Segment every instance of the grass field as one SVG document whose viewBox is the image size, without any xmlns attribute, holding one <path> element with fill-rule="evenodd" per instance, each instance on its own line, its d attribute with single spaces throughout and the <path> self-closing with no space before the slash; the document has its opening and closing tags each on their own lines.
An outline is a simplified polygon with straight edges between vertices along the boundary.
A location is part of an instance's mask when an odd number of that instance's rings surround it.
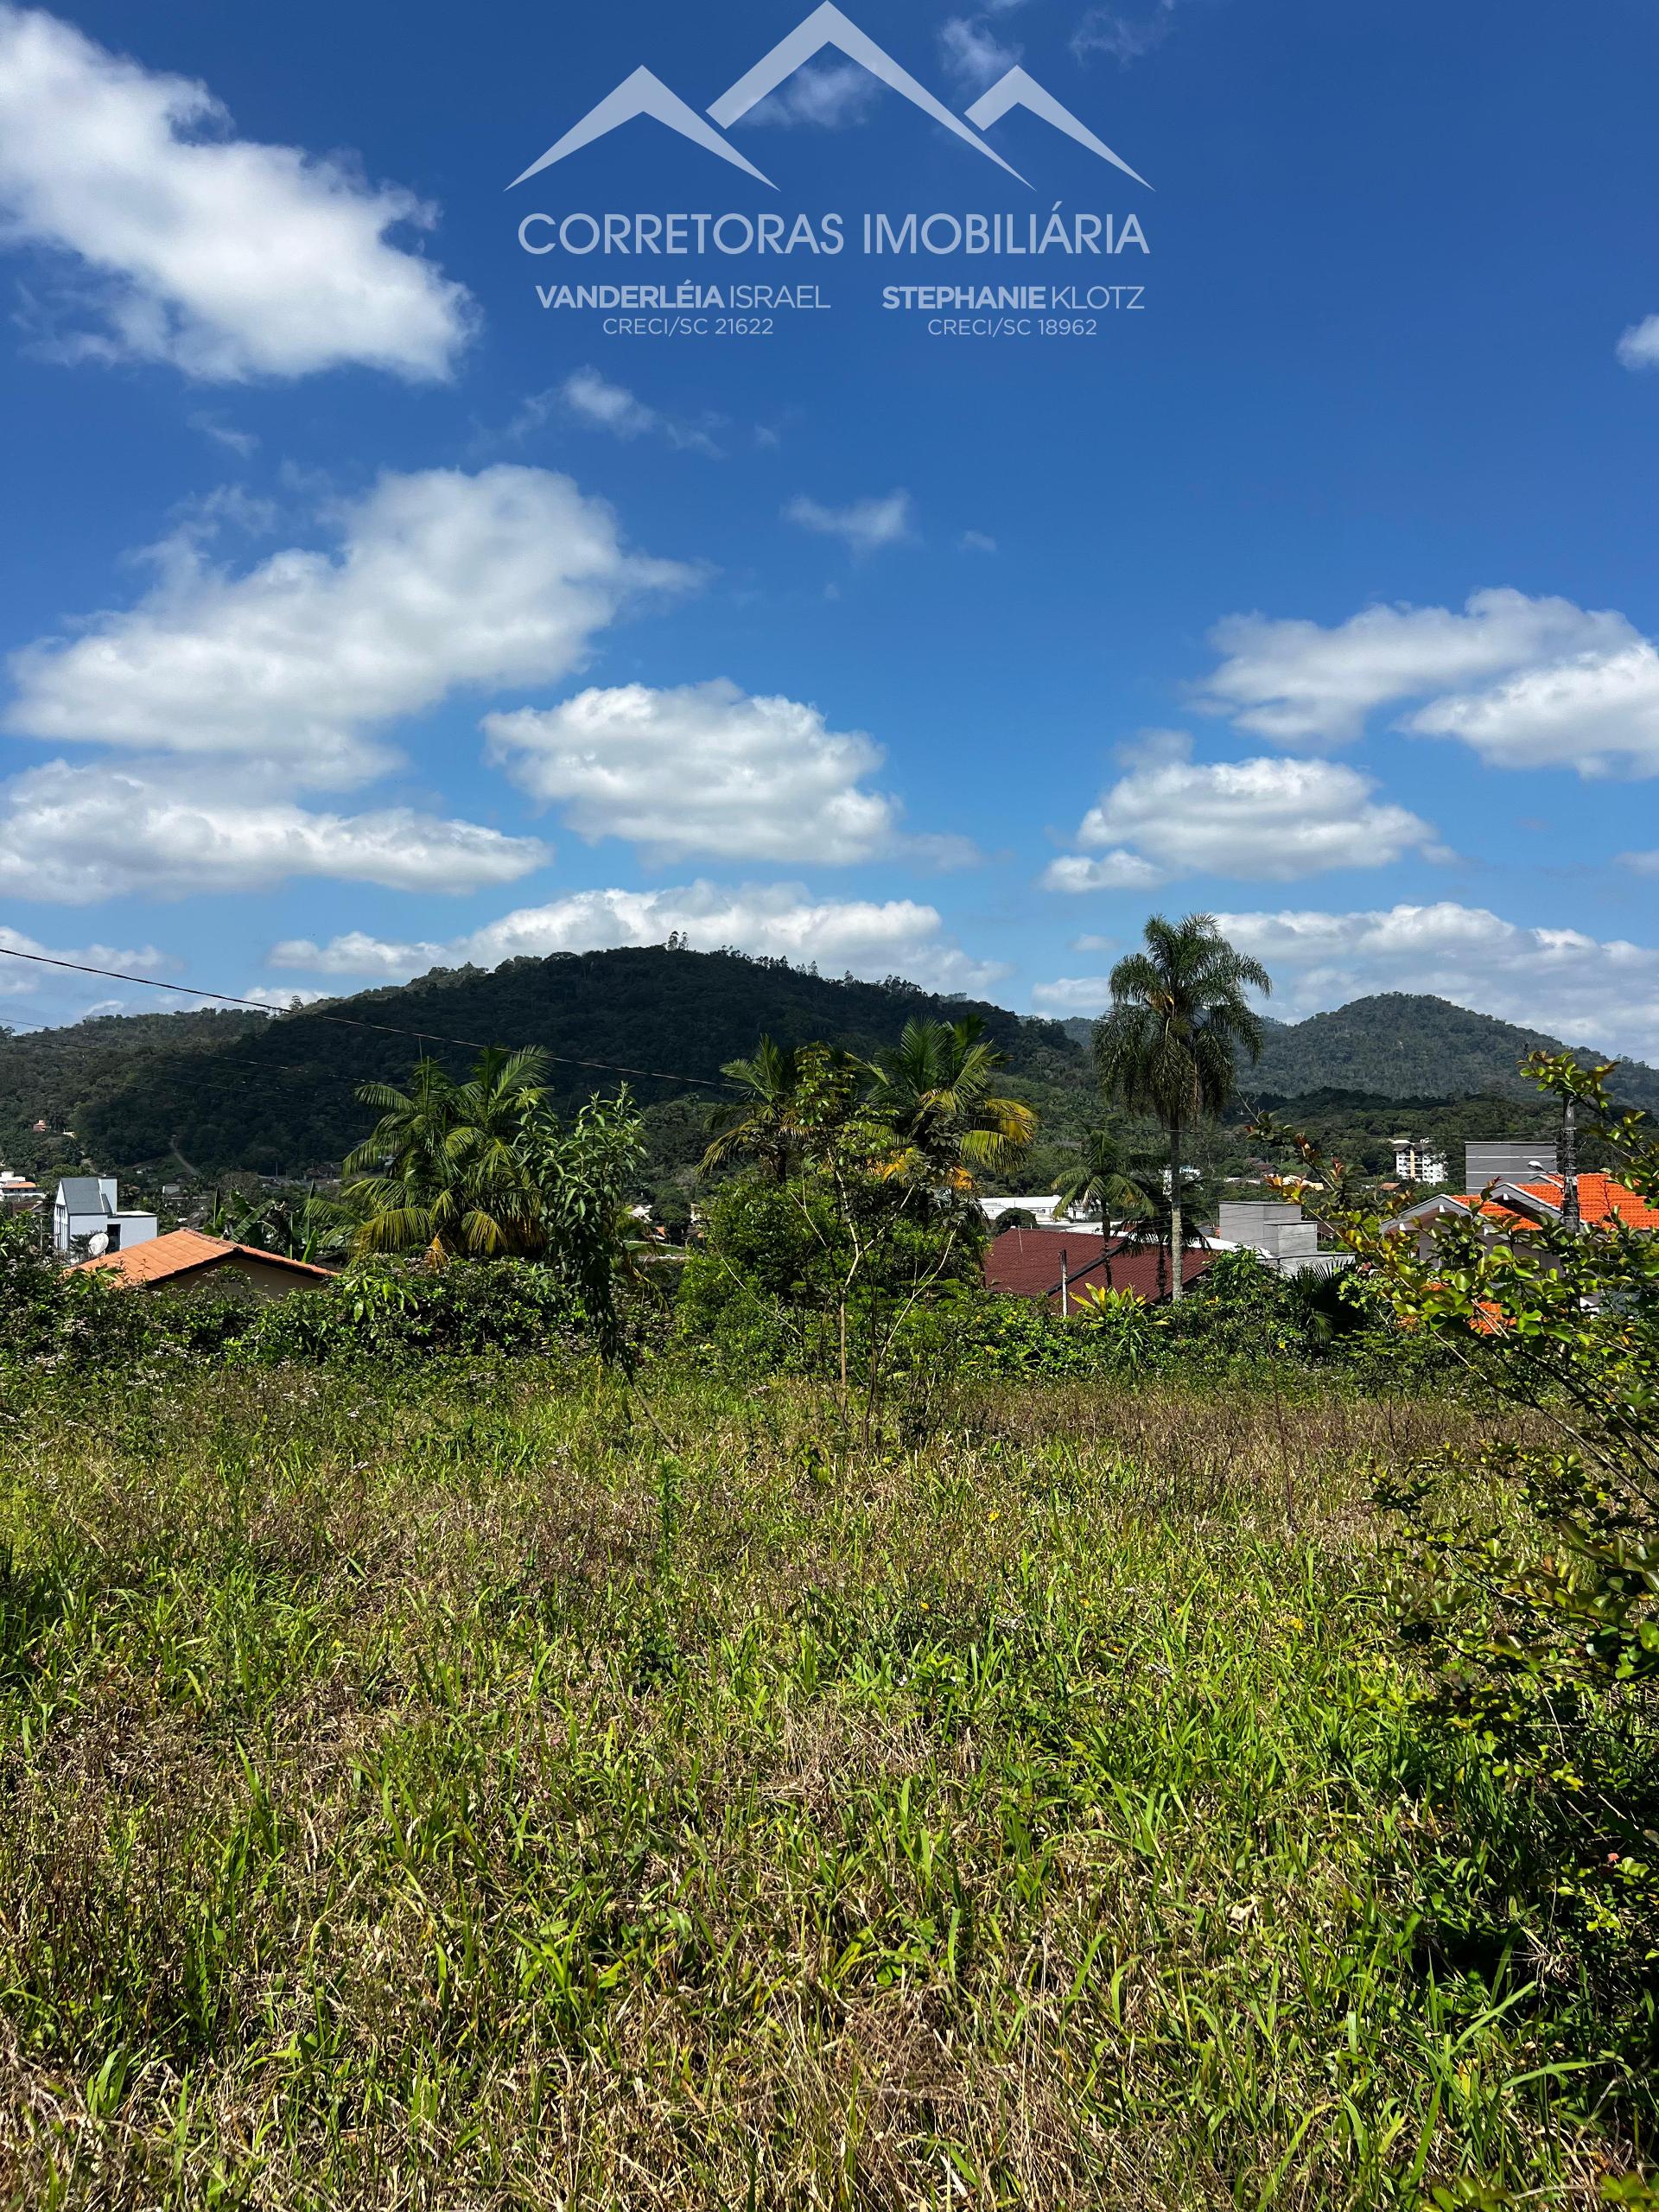
<svg viewBox="0 0 1659 2212">
<path fill-rule="evenodd" d="M 1373 1481 L 1462 1420 L 1451 1407 L 1011 1388 L 963 1402 L 922 1444 L 837 1452 L 829 1409 L 801 1387 L 652 1382 L 655 1427 L 620 1390 L 522 1366 L 438 1370 L 416 1382 L 251 1374 L 11 1408 L 0 1430 L 0 2181 L 16 2204 L 509 2207 L 1409 2206 L 1478 2174 L 1495 2203 L 1592 2204 L 1599 2174 L 1629 2163 L 1632 2104 L 1605 2069 L 1576 2070 L 1570 1969 L 1531 1954 L 1471 1967 L 1435 1942 L 1424 1904 L 1462 1848 L 1436 1809 L 1400 1662 L 1374 1618 Z"/>
</svg>

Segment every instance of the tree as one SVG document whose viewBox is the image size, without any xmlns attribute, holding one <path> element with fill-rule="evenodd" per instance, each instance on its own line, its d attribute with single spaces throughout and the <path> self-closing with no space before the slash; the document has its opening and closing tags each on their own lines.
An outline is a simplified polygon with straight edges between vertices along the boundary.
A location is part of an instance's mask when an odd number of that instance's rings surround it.
<svg viewBox="0 0 1659 2212">
<path fill-rule="evenodd" d="M 1611 1067 L 1583 1071 L 1568 1053 L 1537 1053 L 1525 1065 L 1543 1090 L 1574 1104 L 1613 1160 L 1630 1201 L 1576 1222 L 1567 1206 L 1536 1223 L 1452 1216 L 1437 1221 L 1422 1251 L 1416 1234 L 1374 1205 L 1338 1198 L 1334 1177 L 1310 1140 L 1298 1141 L 1303 1169 L 1281 1186 L 1316 1211 L 1358 1262 L 1344 1289 L 1393 1312 L 1405 1346 L 1422 1339 L 1443 1347 L 1477 1389 L 1519 1410 L 1475 1442 L 1449 1445 L 1380 1493 L 1403 1521 L 1407 1541 L 1390 1599 L 1403 1637 L 1421 1657 L 1473 1818 L 1487 1825 L 1493 1796 L 1520 1807 L 1524 1851 L 1504 1859 L 1485 1846 L 1477 1859 L 1503 1872 L 1490 1916 L 1503 1942 L 1556 1947 L 1571 1934 L 1580 1968 L 1602 1977 L 1607 2006 L 1621 1991 L 1650 2066 L 1659 1877 L 1653 1845 L 1659 1823 L 1659 1141 L 1651 1121 L 1616 1109 L 1604 1088 Z"/>
<path fill-rule="evenodd" d="M 407 1092 L 380 1083 L 365 1084 L 356 1092 L 360 1103 L 380 1109 L 380 1119 L 369 1137 L 344 1162 L 348 1190 L 364 1210 L 355 1246 L 359 1254 L 426 1250 L 434 1261 L 454 1256 L 521 1256 L 538 1249 L 543 1238 L 536 1195 L 521 1144 L 527 1116 L 542 1103 L 546 1058 L 537 1049 L 510 1053 L 493 1049 L 482 1054 L 469 1079 L 458 1084 L 433 1059 L 419 1062 Z"/>
<path fill-rule="evenodd" d="M 1248 988 L 1269 993 L 1271 980 L 1259 962 L 1236 950 L 1221 935 L 1212 917 L 1196 913 L 1176 924 L 1154 915 L 1145 924 L 1145 949 L 1120 959 L 1110 974 L 1111 1007 L 1096 1029 L 1096 1068 L 1105 1094 L 1133 1111 L 1149 1112 L 1160 1124 L 1168 1141 L 1170 1251 L 1181 1251 L 1185 1236 L 1181 1156 L 1183 1133 L 1225 1112 L 1236 1090 L 1237 1055 L 1241 1049 L 1254 1061 L 1262 1047 L 1263 1027 L 1244 997 Z M 1171 1295 L 1182 1296 L 1182 1268 L 1178 1260 L 1172 1268 Z"/>
<path fill-rule="evenodd" d="M 1086 1130 L 1082 1139 L 1077 1159 L 1071 1173 L 1061 1179 L 1056 1211 L 1097 1211 L 1105 1224 L 1116 1218 L 1140 1219 L 1150 1211 L 1142 1159 L 1129 1148 L 1121 1128 L 1109 1122 Z"/>
<path fill-rule="evenodd" d="M 721 1073 L 742 1095 L 714 1108 L 709 1122 L 713 1134 L 701 1161 L 704 1174 L 741 1157 L 752 1158 L 775 1183 L 784 1183 L 802 1156 L 804 1139 L 799 1114 L 800 1058 L 796 1048 L 779 1046 L 769 1035 L 762 1035 L 753 1058 L 724 1063 Z"/>
<path fill-rule="evenodd" d="M 1037 1117 L 1028 1105 L 992 1091 L 996 1075 L 1005 1065 L 1005 1056 L 984 1037 L 982 1018 L 970 1016 L 952 1024 L 925 1019 L 907 1021 L 897 1046 L 871 1064 L 870 1109 L 892 1127 L 899 1146 L 882 1172 L 907 1180 L 932 1182 L 963 1198 L 973 1195 L 977 1174 L 1005 1169 L 1029 1147 L 1036 1133 Z"/>
</svg>

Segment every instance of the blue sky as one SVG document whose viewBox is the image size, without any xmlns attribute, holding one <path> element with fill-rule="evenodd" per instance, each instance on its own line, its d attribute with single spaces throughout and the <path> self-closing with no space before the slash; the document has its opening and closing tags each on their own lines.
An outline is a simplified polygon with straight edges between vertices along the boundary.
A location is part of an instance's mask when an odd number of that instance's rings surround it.
<svg viewBox="0 0 1659 2212">
<path fill-rule="evenodd" d="M 1112 960 L 1150 909 L 1213 911 L 1269 965 L 1291 1017 L 1377 988 L 1427 989 L 1585 1041 L 1659 1058 L 1659 598 L 1650 548 L 1659 446 L 1659 149 L 1649 120 L 1659 22 L 1644 4 L 1316 7 L 1299 0 L 861 0 L 848 16 L 957 115 L 1017 63 L 1142 176 L 1142 186 L 1019 107 L 985 130 L 1016 179 L 839 54 L 826 53 L 724 134 L 775 189 L 642 118 L 512 189 L 508 182 L 642 64 L 700 115 L 808 12 L 804 0 L 691 11 L 294 5 L 263 13 L 184 0 L 163 11 L 0 10 L 0 404 L 8 430 L 0 942 L 287 1002 L 459 961 L 687 936 L 1066 1014 L 1096 1011 Z M 1104 257 L 525 255 L 517 226 L 532 212 L 836 214 L 1036 213 L 1135 215 L 1148 245 Z M 775 312 L 769 333 L 607 334 L 601 310 L 539 306 L 536 284 L 817 283 L 828 309 Z M 1143 305 L 1079 316 L 1092 330 L 948 335 L 880 301 L 887 283 L 1139 285 Z M 8 963 L 2 1018 L 23 1025 L 164 999 Z"/>
</svg>

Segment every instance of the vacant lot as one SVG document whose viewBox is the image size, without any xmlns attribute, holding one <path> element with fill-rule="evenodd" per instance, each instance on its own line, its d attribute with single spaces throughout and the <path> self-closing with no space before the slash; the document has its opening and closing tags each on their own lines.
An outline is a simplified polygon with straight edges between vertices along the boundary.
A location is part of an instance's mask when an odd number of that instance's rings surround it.
<svg viewBox="0 0 1659 2212">
<path fill-rule="evenodd" d="M 796 1385 L 725 1395 L 658 1379 L 649 1419 L 620 1388 L 523 1367 L 435 1371 L 412 1383 L 308 1374 L 186 1379 L 12 1408 L 0 1427 L 0 2181 L 19 2203 L 609 2207 L 1412 2205 L 1463 2175 L 1544 2204 L 1593 2203 L 1599 2173 L 1626 2163 L 1632 2103 L 1614 2068 L 1583 2067 L 1570 1962 L 1446 1945 L 1435 1910 L 1459 1863 L 1408 1700 L 1405 1665 L 1375 1618 L 1374 1479 L 1458 1425 L 1452 1408 L 1010 1387 L 950 1409 L 925 1440 L 840 1449 L 831 1409 Z"/>
</svg>

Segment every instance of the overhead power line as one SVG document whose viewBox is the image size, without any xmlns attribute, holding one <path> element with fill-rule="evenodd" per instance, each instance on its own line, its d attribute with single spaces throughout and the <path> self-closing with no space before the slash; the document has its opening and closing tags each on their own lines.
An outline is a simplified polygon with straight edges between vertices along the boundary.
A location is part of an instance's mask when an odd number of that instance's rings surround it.
<svg viewBox="0 0 1659 2212">
<path fill-rule="evenodd" d="M 251 1009 L 270 1017 L 275 1011 L 267 1002 L 226 992 L 193 987 L 0 945 L 0 955 L 36 964 Z M 443 1044 L 478 1052 L 508 1049 L 499 1045 L 386 1024 L 309 1007 L 302 1009 L 308 1019 L 429 1044 Z M 727 1090 L 734 1087 L 728 1081 L 702 1077 L 676 1071 L 627 1066 L 549 1052 L 538 1047 L 547 1058 L 559 1065 L 643 1079 L 668 1081 L 696 1087 Z"/>
</svg>

